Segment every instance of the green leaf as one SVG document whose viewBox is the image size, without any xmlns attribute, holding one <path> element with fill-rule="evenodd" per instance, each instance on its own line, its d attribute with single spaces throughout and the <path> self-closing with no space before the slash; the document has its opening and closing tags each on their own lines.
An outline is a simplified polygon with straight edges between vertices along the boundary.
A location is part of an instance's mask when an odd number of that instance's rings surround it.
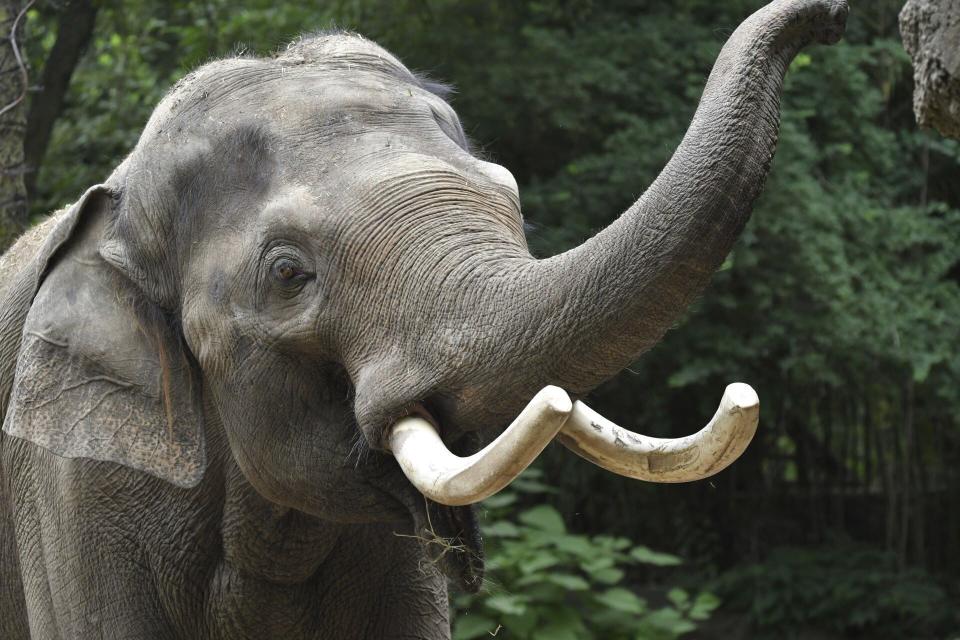
<svg viewBox="0 0 960 640">
<path fill-rule="evenodd" d="M 590 584 L 581 577 L 569 574 L 557 573 L 549 573 L 544 577 L 547 581 L 572 591 L 584 591 L 590 589 Z"/>
<path fill-rule="evenodd" d="M 546 532 L 560 534 L 565 533 L 566 529 L 564 522 L 562 518 L 555 508 L 549 505 L 540 505 L 524 512 L 519 516 L 519 520 L 523 523 Z"/>
<path fill-rule="evenodd" d="M 583 563 L 582 566 L 583 570 L 592 573 L 613 567 L 616 563 L 615 559 L 609 555 L 600 555 L 591 560 Z"/>
<path fill-rule="evenodd" d="M 558 537 L 558 534 L 529 527 L 525 525 L 522 530 L 524 541 L 529 548 L 537 548 L 554 547 Z"/>
<path fill-rule="evenodd" d="M 594 597 L 598 602 L 610 608 L 627 613 L 640 615 L 646 611 L 646 602 L 627 589 L 619 588 L 612 588 Z"/>
<path fill-rule="evenodd" d="M 531 574 L 553 566 L 559 563 L 559 558 L 554 554 L 548 551 L 540 550 L 517 564 L 523 574 Z"/>
<path fill-rule="evenodd" d="M 656 610 L 647 615 L 644 620 L 645 624 L 670 634 L 673 636 L 678 636 L 692 631 L 696 629 L 696 624 L 684 618 L 681 613 L 672 608 L 665 607 Z"/>
<path fill-rule="evenodd" d="M 491 496 L 482 502 L 483 506 L 490 509 L 500 509 L 512 505 L 517 501 L 518 497 L 515 493 L 505 491 Z"/>
<path fill-rule="evenodd" d="M 452 636 L 453 640 L 471 640 L 493 635 L 499 626 L 496 622 L 481 615 L 466 613 L 456 617 Z"/>
<path fill-rule="evenodd" d="M 622 551 L 632 546 L 632 542 L 628 539 L 623 537 L 616 537 L 605 535 L 600 535 L 593 537 L 593 542 L 598 546 L 618 551 Z"/>
<path fill-rule="evenodd" d="M 592 544 L 588 538 L 584 536 L 568 535 L 554 539 L 554 544 L 557 549 L 577 556 L 583 559 L 594 558 L 598 550 L 596 546 Z"/>
<path fill-rule="evenodd" d="M 604 584 L 615 584 L 621 581 L 625 573 L 621 570 L 616 568 L 610 568 L 608 569 L 601 569 L 590 573 L 591 578 L 597 582 Z"/>
<path fill-rule="evenodd" d="M 641 563 L 659 566 L 674 566 L 682 564 L 682 560 L 674 555 L 654 551 L 644 546 L 637 546 L 631 550 L 630 555 L 633 559 Z"/>
<path fill-rule="evenodd" d="M 701 592 L 695 599 L 688 615 L 691 619 L 700 621 L 708 619 L 711 612 L 717 608 L 721 603 L 720 599 L 710 592 Z"/>
<path fill-rule="evenodd" d="M 506 615 L 523 615 L 527 610 L 527 604 L 522 596 L 505 594 L 497 594 L 486 599 L 485 604 L 488 608 Z"/>
<path fill-rule="evenodd" d="M 502 622 L 503 629 L 507 631 L 511 637 L 523 638 L 527 637 L 536 629 L 540 627 L 541 613 L 549 616 L 550 610 L 544 611 L 542 607 L 528 607 L 524 613 L 520 614 L 513 614 L 505 616 Z"/>
<path fill-rule="evenodd" d="M 520 529 L 513 523 L 505 521 L 499 521 L 483 526 L 483 532 L 484 534 L 491 537 L 518 537 L 520 534 Z"/>
<path fill-rule="evenodd" d="M 689 596 L 685 590 L 678 588 L 674 588 L 668 591 L 667 596 L 668 600 L 680 610 L 685 610 L 689 604 Z"/>
<path fill-rule="evenodd" d="M 523 493 L 538 494 L 546 493 L 555 494 L 559 492 L 556 488 L 539 481 L 531 479 L 517 478 L 510 487 Z"/>
<path fill-rule="evenodd" d="M 790 71 L 795 72 L 803 68 L 811 65 L 812 61 L 812 57 L 807 53 L 799 53 L 792 62 L 790 66 Z"/>
</svg>

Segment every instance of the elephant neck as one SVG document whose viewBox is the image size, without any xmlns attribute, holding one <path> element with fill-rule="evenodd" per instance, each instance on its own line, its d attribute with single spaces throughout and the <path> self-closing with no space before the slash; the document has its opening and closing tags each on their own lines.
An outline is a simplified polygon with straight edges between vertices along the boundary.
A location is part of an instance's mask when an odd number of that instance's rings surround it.
<svg viewBox="0 0 960 640">
<path fill-rule="evenodd" d="M 331 552 L 342 533 L 343 526 L 313 517 L 291 508 L 271 502 L 259 494 L 245 477 L 232 455 L 220 416 L 210 399 L 211 394 L 204 392 L 204 411 L 208 464 L 204 482 L 211 484 L 209 492 L 221 494 L 221 509 L 219 526 L 222 543 L 221 563 L 256 579 L 280 585 L 296 585 L 309 580 Z"/>
<path fill-rule="evenodd" d="M 208 626 L 216 637 L 365 638 L 419 637 L 449 639 L 446 580 L 426 561 L 419 542 L 394 535 L 395 526 L 388 524 L 342 524 L 325 521 L 297 510 L 274 504 L 258 494 L 234 462 L 223 465 L 222 556 L 210 580 Z"/>
<path fill-rule="evenodd" d="M 273 503 L 260 496 L 243 475 L 238 466 L 234 463 L 225 468 L 224 479 L 225 488 L 222 525 L 223 547 L 223 561 L 246 574 L 271 583 L 282 585 L 302 584 L 312 579 L 337 545 L 346 527 L 340 524 L 324 521 L 294 509 Z"/>
</svg>

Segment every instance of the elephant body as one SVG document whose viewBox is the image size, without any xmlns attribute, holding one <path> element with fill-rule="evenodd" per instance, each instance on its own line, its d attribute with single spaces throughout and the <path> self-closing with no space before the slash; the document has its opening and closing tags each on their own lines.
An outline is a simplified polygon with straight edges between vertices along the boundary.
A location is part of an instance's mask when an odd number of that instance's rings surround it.
<svg viewBox="0 0 960 640">
<path fill-rule="evenodd" d="M 305 37 L 272 58 L 233 58 L 211 62 L 181 80 L 156 108 L 133 152 L 101 183 L 26 235 L 0 260 L 0 638 L 10 639 L 450 638 L 447 586 L 479 590 L 483 574 L 482 542 L 469 488 L 447 501 L 427 489 L 439 458 L 491 451 L 516 424 L 537 435 L 524 404 L 542 387 L 556 391 L 551 439 L 578 399 L 655 344 L 719 267 L 745 223 L 771 163 L 779 125 L 779 91 L 789 63 L 803 45 L 839 39 L 847 12 L 845 0 L 775 0 L 742 23 L 721 51 L 690 129 L 673 158 L 643 197 L 608 228 L 570 252 L 537 261 L 527 249 L 516 182 L 506 169 L 475 157 L 442 87 L 413 74 L 387 51 L 355 34 L 336 32 Z M 391 449 L 401 421 L 434 444 L 430 457 Z M 659 462 L 670 472 L 699 453 L 684 447 Z M 589 454 L 590 425 L 575 445 Z M 711 431 L 718 456 L 727 449 Z"/>
<path fill-rule="evenodd" d="M 21 441 L 4 443 L 5 466 L 44 469 L 42 478 L 19 474 L 8 479 L 19 490 L 14 505 L 21 580 L 17 578 L 16 554 L 4 556 L 4 587 L 14 598 L 22 587 L 20 601 L 4 602 L 3 638 L 94 638 L 106 627 L 111 638 L 437 638 L 448 634 L 445 579 L 432 567 L 416 541 L 392 535 L 399 528 L 388 525 L 329 525 L 309 516 L 276 507 L 257 495 L 241 478 L 235 465 L 214 470 L 196 489 L 180 490 L 148 475 L 89 460 L 65 460 Z M 99 577 L 89 582 L 76 579 L 91 573 Z M 8 520 L 3 528 L 8 535 L 13 526 Z M 23 599 L 31 603 L 29 620 Z"/>
</svg>

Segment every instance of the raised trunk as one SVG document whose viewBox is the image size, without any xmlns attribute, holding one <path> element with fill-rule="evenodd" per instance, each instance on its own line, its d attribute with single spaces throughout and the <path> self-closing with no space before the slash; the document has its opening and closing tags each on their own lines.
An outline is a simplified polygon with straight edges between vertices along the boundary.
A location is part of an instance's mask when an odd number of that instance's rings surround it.
<svg viewBox="0 0 960 640">
<path fill-rule="evenodd" d="M 712 273 L 720 266 L 748 219 L 754 201 L 762 189 L 773 156 L 779 128 L 779 97 L 785 70 L 800 48 L 813 41 L 832 42 L 840 38 L 847 10 L 841 0 L 779 0 L 756 12 L 736 30 L 724 47 L 711 74 L 689 130 L 669 163 L 643 196 L 613 224 L 583 244 L 561 255 L 524 265 L 505 289 L 513 299 L 514 337 L 503 339 L 525 359 L 524 370 L 540 372 L 524 394 L 549 381 L 573 393 L 583 393 L 617 372 L 656 343 L 706 285 Z"/>
</svg>

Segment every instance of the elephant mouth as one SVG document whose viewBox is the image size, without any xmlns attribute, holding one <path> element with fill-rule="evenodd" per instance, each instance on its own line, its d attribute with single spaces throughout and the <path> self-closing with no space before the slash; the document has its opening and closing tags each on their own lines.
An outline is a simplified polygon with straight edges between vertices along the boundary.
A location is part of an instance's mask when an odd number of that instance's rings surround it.
<svg viewBox="0 0 960 640">
<path fill-rule="evenodd" d="M 403 486 L 391 485 L 382 488 L 403 506 L 412 520 L 413 534 L 397 532 L 395 535 L 414 539 L 421 547 L 428 562 L 454 586 L 467 593 L 476 593 L 482 586 L 485 566 L 484 547 L 475 505 L 453 506 L 441 504 L 423 495 L 410 484 Z"/>
<path fill-rule="evenodd" d="M 759 418 L 759 401 L 751 386 L 736 382 L 727 387 L 713 419 L 698 432 L 684 438 L 666 439 L 645 436 L 615 425 L 580 402 L 573 402 L 563 390 L 549 385 L 536 394 L 515 419 L 494 440 L 472 455 L 463 458 L 450 451 L 440 434 L 442 429 L 435 415 L 422 403 L 411 404 L 407 416 L 396 421 L 387 431 L 386 448 L 392 453 L 414 491 L 407 497 L 407 505 L 414 518 L 415 530 L 429 557 L 444 574 L 464 591 L 475 592 L 482 586 L 484 566 L 482 539 L 473 505 L 503 489 L 525 469 L 554 438 L 575 453 L 612 472 L 632 478 L 656 482 L 684 482 L 702 479 L 719 472 L 739 457 L 754 436 Z"/>
<path fill-rule="evenodd" d="M 470 593 L 478 592 L 482 585 L 485 565 L 482 539 L 474 505 L 451 507 L 427 500 L 425 509 L 419 512 L 420 517 L 415 516 L 415 526 L 428 557 L 447 578 L 463 591 Z"/>
<path fill-rule="evenodd" d="M 443 441 L 437 421 L 420 404 L 388 429 L 385 448 L 392 453 L 406 478 L 428 500 L 452 507 L 475 504 L 503 489 L 528 467 L 554 438 L 575 453 L 611 472 L 645 481 L 669 483 L 695 481 L 714 475 L 728 466 L 742 454 L 755 434 L 759 418 L 759 401 L 755 392 L 748 384 L 728 384 L 714 417 L 700 431 L 682 438 L 654 438 L 630 431 L 611 422 L 579 401 L 573 402 L 564 390 L 554 386 L 545 387 L 533 397 L 512 423 L 484 448 L 467 457 L 455 455 Z"/>
<path fill-rule="evenodd" d="M 457 506 L 446 505 L 435 501 L 417 491 L 415 495 L 416 508 L 411 509 L 414 521 L 415 536 L 420 542 L 428 558 L 452 584 L 467 593 L 476 593 L 482 586 L 485 566 L 484 549 L 476 508 L 473 504 Z M 410 413 L 429 423 L 439 432 L 443 431 L 441 424 L 441 416 L 446 416 L 432 400 L 413 404 Z M 476 448 L 475 438 L 458 439 L 457 444 L 470 448 Z"/>
</svg>

